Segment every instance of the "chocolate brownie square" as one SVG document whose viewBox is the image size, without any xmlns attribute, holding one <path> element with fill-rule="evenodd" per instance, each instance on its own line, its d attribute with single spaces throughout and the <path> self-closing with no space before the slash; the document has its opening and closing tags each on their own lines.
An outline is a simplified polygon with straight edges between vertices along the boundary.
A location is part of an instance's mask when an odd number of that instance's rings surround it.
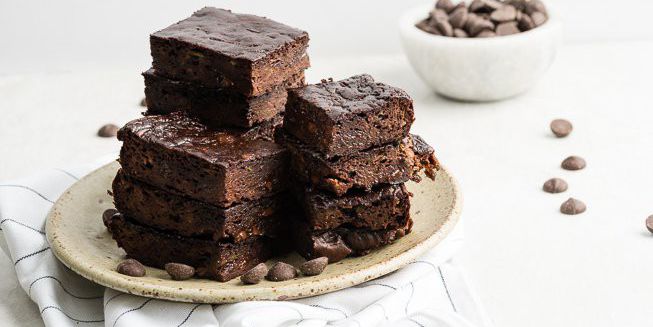
<svg viewBox="0 0 653 327">
<path fill-rule="evenodd" d="M 307 228 L 312 231 L 327 230 L 345 226 L 375 230 L 391 229 L 405 226 L 410 216 L 410 194 L 403 183 L 398 185 L 385 185 L 379 186 L 368 192 L 352 192 L 339 197 L 311 189 L 297 190 L 293 193 L 298 200 L 303 214 L 302 218 L 306 223 Z"/>
<path fill-rule="evenodd" d="M 434 150 L 418 136 L 414 135 L 405 138 L 400 142 L 391 143 L 368 149 L 352 154 L 329 158 L 322 154 L 307 147 L 293 137 L 286 134 L 279 138 L 280 142 L 286 146 L 290 153 L 291 171 L 300 181 L 311 184 L 318 188 L 340 196 L 352 189 L 370 190 L 374 186 L 380 184 L 399 184 L 410 180 L 419 181 L 420 177 L 419 171 L 424 170 L 429 178 L 434 178 L 435 171 L 439 169 L 438 163 L 434 156 Z"/>
<path fill-rule="evenodd" d="M 414 118 L 412 99 L 401 89 L 377 82 L 369 75 L 358 75 L 339 81 L 323 81 L 322 83 L 289 90 L 284 121 L 285 131 L 295 137 L 304 144 L 329 158 L 346 155 L 377 146 L 401 140 L 407 137 Z"/>
<path fill-rule="evenodd" d="M 282 147 L 270 141 L 258 139 L 249 139 L 233 132 L 217 131 L 212 130 L 181 112 L 165 115 L 155 115 L 147 116 L 131 121 L 118 131 L 118 137 L 123 143 L 119 159 L 124 173 L 159 188 L 173 190 L 190 198 L 220 207 L 227 207 L 237 203 L 271 196 L 285 190 L 287 185 L 287 151 Z"/>
<path fill-rule="evenodd" d="M 337 262 L 349 256 L 361 256 L 381 247 L 389 244 L 409 233 L 412 227 L 412 220 L 409 219 L 405 226 L 400 227 L 374 231 L 367 229 L 362 229 L 343 227 L 325 231 L 312 231 L 302 222 L 298 223 L 293 230 L 296 251 L 302 256 L 308 260 L 321 257 L 327 257 L 330 263 Z"/>
<path fill-rule="evenodd" d="M 248 128 L 271 119 L 284 111 L 287 97 L 286 89 L 302 86 L 304 82 L 304 76 L 303 72 L 293 76 L 287 81 L 262 95 L 254 97 L 248 97 L 241 94 L 220 89 L 205 87 L 197 84 L 169 79 L 159 75 L 154 69 L 150 69 L 144 73 L 146 102 L 148 107 L 146 114 L 166 114 L 177 111 L 186 111 L 199 118 L 203 123 L 212 128 L 231 127 L 243 127 Z"/>
<path fill-rule="evenodd" d="M 253 237 L 264 236 L 276 237 L 287 224 L 284 209 L 286 198 L 284 194 L 241 203 L 227 208 L 222 208 L 188 198 L 171 190 L 160 189 L 130 177 L 119 171 L 113 182 L 113 192 L 114 202 L 118 211 L 131 218 L 141 224 L 183 236 L 205 238 L 219 241 L 239 243 Z"/>
<path fill-rule="evenodd" d="M 309 38 L 307 32 L 258 16 L 234 13 L 227 10 L 207 7 L 195 12 L 192 16 L 155 33 L 150 36 L 151 52 L 153 59 L 153 67 L 161 75 L 172 79 L 193 82 L 209 87 L 228 89 L 249 96 L 257 96 L 268 92 L 310 66 L 306 50 Z"/>
<path fill-rule="evenodd" d="M 137 260 L 146 265 L 163 269 L 166 263 L 174 262 L 186 264 L 195 267 L 197 276 L 213 279 L 224 282 L 241 275 L 256 265 L 269 259 L 274 253 L 276 240 L 265 237 L 259 237 L 251 238 L 244 242 L 235 244 L 195 238 L 184 237 L 160 231 L 140 224 L 122 215 L 113 215 L 108 224 L 108 228 L 113 238 L 129 257 Z"/>
</svg>

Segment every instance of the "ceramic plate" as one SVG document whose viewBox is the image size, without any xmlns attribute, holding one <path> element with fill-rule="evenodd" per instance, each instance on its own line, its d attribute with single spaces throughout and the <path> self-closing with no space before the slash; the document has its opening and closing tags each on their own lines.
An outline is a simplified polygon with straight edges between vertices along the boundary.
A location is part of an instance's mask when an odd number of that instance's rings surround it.
<svg viewBox="0 0 653 327">
<path fill-rule="evenodd" d="M 65 265 L 82 276 L 101 285 L 132 294 L 176 301 L 203 303 L 225 303 L 252 300 L 280 300 L 306 297 L 330 292 L 356 285 L 400 269 L 440 242 L 456 224 L 461 207 L 461 199 L 457 185 L 447 170 L 441 170 L 434 182 L 426 178 L 420 183 L 408 183 L 408 188 L 414 195 L 411 200 L 411 213 L 414 223 L 412 232 L 394 243 L 362 257 L 350 258 L 328 266 L 322 274 L 311 277 L 302 277 L 282 282 L 263 281 L 256 285 L 243 285 L 238 278 L 224 283 L 202 279 L 193 279 L 185 281 L 172 281 L 163 270 L 147 267 L 146 277 L 130 277 L 115 272 L 116 265 L 126 257 L 124 251 L 117 246 L 104 226 L 101 217 L 104 210 L 113 207 L 112 199 L 107 192 L 119 167 L 116 161 L 87 175 L 67 190 L 54 205 L 47 219 L 46 232 L 53 252 Z M 286 257 L 273 259 L 269 263 L 279 260 L 298 265 L 304 260 L 295 253 Z"/>
</svg>

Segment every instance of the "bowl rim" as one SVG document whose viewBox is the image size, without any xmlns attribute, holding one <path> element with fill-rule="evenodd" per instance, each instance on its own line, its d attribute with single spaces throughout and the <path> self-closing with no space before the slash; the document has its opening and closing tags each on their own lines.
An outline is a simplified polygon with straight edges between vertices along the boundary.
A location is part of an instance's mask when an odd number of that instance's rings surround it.
<svg viewBox="0 0 653 327">
<path fill-rule="evenodd" d="M 545 23 L 528 31 L 522 32 L 515 34 L 502 36 L 483 38 L 460 38 L 431 34 L 416 27 L 417 23 L 425 18 L 429 11 L 434 8 L 434 4 L 423 4 L 421 5 L 412 7 L 402 14 L 399 20 L 399 28 L 402 36 L 411 36 L 429 42 L 450 43 L 458 45 L 483 44 L 494 44 L 525 40 L 535 37 L 541 34 L 549 33 L 553 30 L 559 28 L 561 24 L 555 11 L 547 5 L 547 12 L 548 18 Z"/>
</svg>

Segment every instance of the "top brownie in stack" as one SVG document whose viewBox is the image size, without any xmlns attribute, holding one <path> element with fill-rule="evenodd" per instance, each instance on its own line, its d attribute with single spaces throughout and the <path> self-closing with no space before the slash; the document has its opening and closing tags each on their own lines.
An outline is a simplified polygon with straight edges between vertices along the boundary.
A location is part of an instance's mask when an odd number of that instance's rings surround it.
<svg viewBox="0 0 653 327">
<path fill-rule="evenodd" d="M 276 87 L 291 79 L 310 64 L 306 52 L 309 38 L 306 32 L 262 17 L 245 14 L 237 14 L 227 10 L 206 7 L 196 12 L 190 17 L 153 34 L 150 38 L 153 67 L 159 75 L 175 80 L 192 82 L 206 86 L 230 90 L 248 96 L 257 96 L 271 91 Z"/>
<path fill-rule="evenodd" d="M 324 81 L 319 84 L 311 85 L 289 91 L 284 120 L 284 130 L 309 147 L 329 158 L 350 154 L 376 146 L 399 141 L 407 137 L 414 118 L 412 100 L 405 91 L 382 83 L 377 83 L 371 76 L 363 74 L 338 81 Z"/>
</svg>

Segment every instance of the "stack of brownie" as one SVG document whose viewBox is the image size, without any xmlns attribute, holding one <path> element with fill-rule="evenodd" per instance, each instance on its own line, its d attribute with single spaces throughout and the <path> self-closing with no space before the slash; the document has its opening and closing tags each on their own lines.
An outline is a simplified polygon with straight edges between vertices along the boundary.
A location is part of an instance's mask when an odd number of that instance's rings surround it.
<svg viewBox="0 0 653 327">
<path fill-rule="evenodd" d="M 239 14 L 215 8 L 202 8 L 189 18 L 151 35 L 152 68 L 144 73 L 148 109 L 145 116 L 128 123 L 119 132 L 118 137 L 123 143 L 120 158 L 121 169 L 113 182 L 114 202 L 119 213 L 106 222 L 113 237 L 129 256 L 147 265 L 162 268 L 167 262 L 183 263 L 195 267 L 197 276 L 225 281 L 240 275 L 256 265 L 270 258 L 287 237 L 287 228 L 284 199 L 287 195 L 287 150 L 271 141 L 275 127 L 282 122 L 287 93 L 286 88 L 303 85 L 304 70 L 310 65 L 306 53 L 308 38 L 307 33 L 261 17 Z"/>
<path fill-rule="evenodd" d="M 439 167 L 431 148 L 418 136 L 409 134 L 414 117 L 412 100 L 403 90 L 374 81 L 369 75 L 359 75 L 340 81 L 324 80 L 319 84 L 289 90 L 284 121 L 284 132 L 278 137 L 290 152 L 291 174 L 295 179 L 293 193 L 301 209 L 293 234 L 297 251 L 308 259 L 326 256 L 332 263 L 351 255 L 363 255 L 376 248 L 390 243 L 408 233 L 411 228 L 409 193 L 404 184 L 409 180 L 419 181 L 422 169 L 431 179 Z"/>
</svg>

